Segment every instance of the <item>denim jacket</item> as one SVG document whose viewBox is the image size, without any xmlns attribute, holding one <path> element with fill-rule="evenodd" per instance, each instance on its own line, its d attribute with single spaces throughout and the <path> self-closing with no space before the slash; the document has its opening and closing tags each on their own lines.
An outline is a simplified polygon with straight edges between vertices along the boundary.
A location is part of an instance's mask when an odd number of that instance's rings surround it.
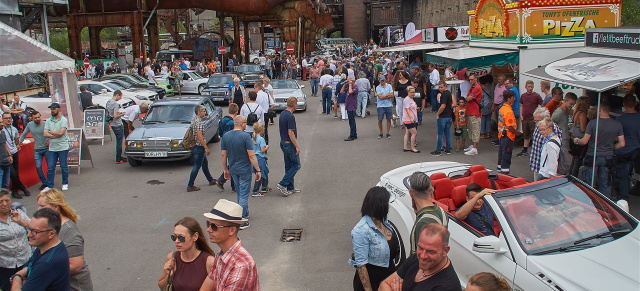
<svg viewBox="0 0 640 291">
<path fill-rule="evenodd" d="M 390 254 L 389 246 L 383 234 L 376 227 L 370 216 L 366 215 L 365 214 L 352 230 L 351 233 L 355 260 L 351 259 L 349 260 L 349 264 L 357 267 L 369 264 L 381 267 L 388 267 L 389 264 Z M 384 221 L 383 223 L 387 228 L 391 230 L 391 227 L 388 221 Z"/>
</svg>

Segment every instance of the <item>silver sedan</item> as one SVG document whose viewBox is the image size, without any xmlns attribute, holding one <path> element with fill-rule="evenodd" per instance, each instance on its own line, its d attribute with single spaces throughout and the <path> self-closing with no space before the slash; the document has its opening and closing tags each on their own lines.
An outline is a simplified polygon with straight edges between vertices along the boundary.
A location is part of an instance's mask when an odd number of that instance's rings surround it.
<svg viewBox="0 0 640 291">
<path fill-rule="evenodd" d="M 296 97 L 298 101 L 296 110 L 306 111 L 307 107 L 307 98 L 302 89 L 305 85 L 299 85 L 297 81 L 289 79 L 282 80 L 271 80 L 271 84 L 273 88 L 273 95 L 275 103 L 275 110 L 281 111 L 286 109 L 286 105 L 288 97 Z"/>
</svg>

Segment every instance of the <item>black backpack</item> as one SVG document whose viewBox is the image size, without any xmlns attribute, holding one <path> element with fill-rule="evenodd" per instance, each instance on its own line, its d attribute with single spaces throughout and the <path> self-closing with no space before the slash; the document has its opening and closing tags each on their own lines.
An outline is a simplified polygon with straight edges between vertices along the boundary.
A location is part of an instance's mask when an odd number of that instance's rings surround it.
<svg viewBox="0 0 640 291">
<path fill-rule="evenodd" d="M 561 146 L 559 142 L 553 139 L 550 139 L 550 141 L 557 145 L 560 149 L 558 157 L 558 165 L 556 173 L 559 175 L 566 175 L 570 174 L 573 157 L 569 151 L 565 148 Z"/>
<path fill-rule="evenodd" d="M 247 117 L 247 125 L 249 126 L 253 126 L 254 123 L 258 122 L 259 119 L 256 113 L 255 113 L 260 105 L 256 106 L 255 110 L 253 111 L 251 111 L 250 107 L 247 103 L 247 107 L 248 107 L 250 112 L 248 116 Z"/>
</svg>

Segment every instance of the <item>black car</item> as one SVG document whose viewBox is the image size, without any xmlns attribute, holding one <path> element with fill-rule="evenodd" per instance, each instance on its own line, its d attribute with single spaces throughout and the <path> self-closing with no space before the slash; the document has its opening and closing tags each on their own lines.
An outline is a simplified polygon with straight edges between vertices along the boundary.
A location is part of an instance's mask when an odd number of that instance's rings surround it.
<svg viewBox="0 0 640 291">
<path fill-rule="evenodd" d="M 260 65 L 250 64 L 244 64 L 237 67 L 237 73 L 241 78 L 246 88 L 252 86 L 257 82 L 261 82 L 264 75 L 264 71 L 262 69 Z"/>
<path fill-rule="evenodd" d="M 202 93 L 203 97 L 208 95 L 211 101 L 215 104 L 228 104 L 229 100 L 228 95 L 227 96 L 229 86 L 233 81 L 233 75 L 229 73 L 217 73 L 211 75 L 208 80 L 206 87 L 203 89 Z"/>
</svg>

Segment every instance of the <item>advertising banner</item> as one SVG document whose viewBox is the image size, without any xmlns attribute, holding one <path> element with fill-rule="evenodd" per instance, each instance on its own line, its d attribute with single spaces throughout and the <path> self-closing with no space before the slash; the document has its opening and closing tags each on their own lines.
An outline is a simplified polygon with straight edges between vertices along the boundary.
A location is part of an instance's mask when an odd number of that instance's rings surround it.
<svg viewBox="0 0 640 291">
<path fill-rule="evenodd" d="M 468 41 L 470 38 L 470 33 L 469 26 L 455 26 L 453 27 L 437 27 L 437 42 L 464 41 Z"/>
<path fill-rule="evenodd" d="M 640 51 L 640 29 L 635 29 L 635 32 L 619 31 L 606 31 L 602 30 L 596 31 L 587 31 L 585 41 L 585 45 L 589 47 L 596 47 L 620 49 L 624 49 Z"/>
<path fill-rule="evenodd" d="M 561 42 L 572 41 L 582 41 L 585 36 L 585 31 L 590 28 L 615 27 L 619 26 L 620 12 L 618 7 L 613 8 L 603 5 L 583 5 L 579 6 L 541 7 L 526 8 L 522 9 L 522 16 L 523 22 L 521 34 L 521 43 Z"/>
<path fill-rule="evenodd" d="M 84 127 L 85 135 L 86 139 L 103 139 L 105 131 L 104 132 L 105 122 L 105 110 L 101 109 L 88 109 L 84 111 Z"/>
<path fill-rule="evenodd" d="M 434 32 L 434 28 L 425 28 L 427 29 L 422 29 L 422 41 L 431 43 L 435 41 Z"/>
<path fill-rule="evenodd" d="M 67 159 L 67 163 L 69 167 L 80 167 L 81 154 L 82 140 L 82 135 L 83 129 L 68 129 L 67 132 L 69 146 L 69 150 Z"/>
</svg>

